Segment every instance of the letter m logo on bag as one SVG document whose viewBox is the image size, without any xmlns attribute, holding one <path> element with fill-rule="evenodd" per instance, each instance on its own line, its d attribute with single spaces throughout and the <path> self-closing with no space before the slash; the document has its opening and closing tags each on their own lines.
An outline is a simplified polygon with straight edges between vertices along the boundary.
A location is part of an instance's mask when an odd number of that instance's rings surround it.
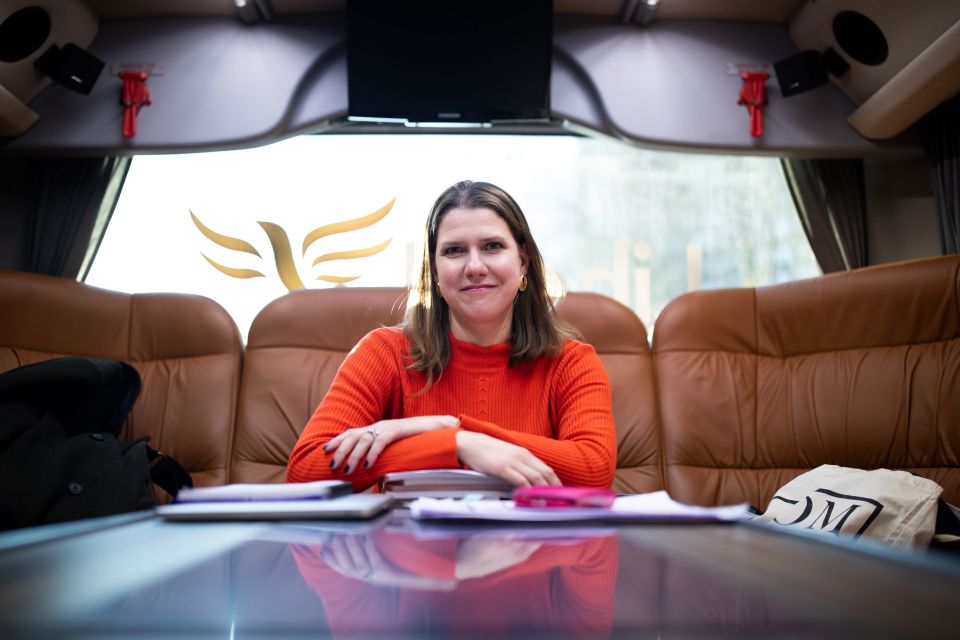
<svg viewBox="0 0 960 640">
<path fill-rule="evenodd" d="M 754 519 L 776 527 L 805 530 L 816 533 L 856 540 L 861 538 L 879 541 L 894 546 L 925 548 L 929 545 L 934 533 L 942 487 L 931 480 L 900 470 L 879 469 L 865 470 L 825 464 L 798 476 L 778 489 L 770 501 L 766 511 Z"/>
<path fill-rule="evenodd" d="M 820 531 L 837 535 L 842 532 L 851 534 L 854 539 L 863 534 L 876 519 L 883 509 L 883 505 L 877 501 L 866 497 L 844 494 L 819 487 L 801 500 L 794 500 L 777 495 L 772 500 L 784 503 L 779 510 L 780 514 L 772 520 L 776 524 Z"/>
</svg>

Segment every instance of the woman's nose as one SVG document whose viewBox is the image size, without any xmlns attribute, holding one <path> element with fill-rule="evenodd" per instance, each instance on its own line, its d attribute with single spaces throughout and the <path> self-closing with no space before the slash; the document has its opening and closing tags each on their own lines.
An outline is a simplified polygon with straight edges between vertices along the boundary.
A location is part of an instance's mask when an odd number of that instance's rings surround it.
<svg viewBox="0 0 960 640">
<path fill-rule="evenodd" d="M 471 250 L 469 253 L 466 269 L 468 276 L 477 275 L 485 275 L 486 271 L 486 265 L 480 252 L 476 250 Z"/>
</svg>

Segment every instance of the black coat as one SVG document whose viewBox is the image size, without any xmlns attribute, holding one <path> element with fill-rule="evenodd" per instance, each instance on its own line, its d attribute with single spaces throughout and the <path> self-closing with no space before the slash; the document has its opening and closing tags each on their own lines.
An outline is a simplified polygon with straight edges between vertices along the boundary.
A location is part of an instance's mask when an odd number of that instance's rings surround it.
<svg viewBox="0 0 960 640">
<path fill-rule="evenodd" d="M 60 358 L 22 367 L 0 374 L 0 529 L 5 529 L 120 513 L 150 506 L 155 503 L 144 442 L 121 446 L 116 439 L 140 389 L 140 379 L 136 370 L 128 363 L 88 358 Z"/>
</svg>

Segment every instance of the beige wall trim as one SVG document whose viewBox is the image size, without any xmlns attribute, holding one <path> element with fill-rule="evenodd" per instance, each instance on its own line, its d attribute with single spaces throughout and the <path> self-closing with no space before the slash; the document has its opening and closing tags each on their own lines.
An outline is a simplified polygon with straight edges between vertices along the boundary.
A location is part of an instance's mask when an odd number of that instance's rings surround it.
<svg viewBox="0 0 960 640">
<path fill-rule="evenodd" d="M 38 120 L 38 115 L 2 85 L 0 85 L 0 137 L 11 137 L 19 135 L 31 127 Z"/>
<path fill-rule="evenodd" d="M 849 124 L 863 136 L 870 139 L 887 139 L 902 132 L 943 101 L 960 91 L 960 22 L 957 22 L 922 53 L 899 72 L 862 104 L 848 119 Z"/>
</svg>

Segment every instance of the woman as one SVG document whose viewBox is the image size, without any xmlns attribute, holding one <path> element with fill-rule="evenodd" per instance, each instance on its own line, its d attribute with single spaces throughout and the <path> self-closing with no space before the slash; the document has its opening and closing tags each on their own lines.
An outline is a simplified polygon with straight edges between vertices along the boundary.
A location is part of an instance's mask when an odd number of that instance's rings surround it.
<svg viewBox="0 0 960 640">
<path fill-rule="evenodd" d="M 488 183 L 463 181 L 447 189 L 436 202 L 427 221 L 425 247 L 418 288 L 419 302 L 407 311 L 403 327 L 380 328 L 367 334 L 343 362 L 328 392 L 304 430 L 288 461 L 287 481 L 350 478 L 358 491 L 371 485 L 391 471 L 467 467 L 505 479 L 516 486 L 547 485 L 609 486 L 614 474 L 616 447 L 609 380 L 593 348 L 571 338 L 557 317 L 546 289 L 542 260 L 521 209 L 506 192 Z"/>
</svg>

